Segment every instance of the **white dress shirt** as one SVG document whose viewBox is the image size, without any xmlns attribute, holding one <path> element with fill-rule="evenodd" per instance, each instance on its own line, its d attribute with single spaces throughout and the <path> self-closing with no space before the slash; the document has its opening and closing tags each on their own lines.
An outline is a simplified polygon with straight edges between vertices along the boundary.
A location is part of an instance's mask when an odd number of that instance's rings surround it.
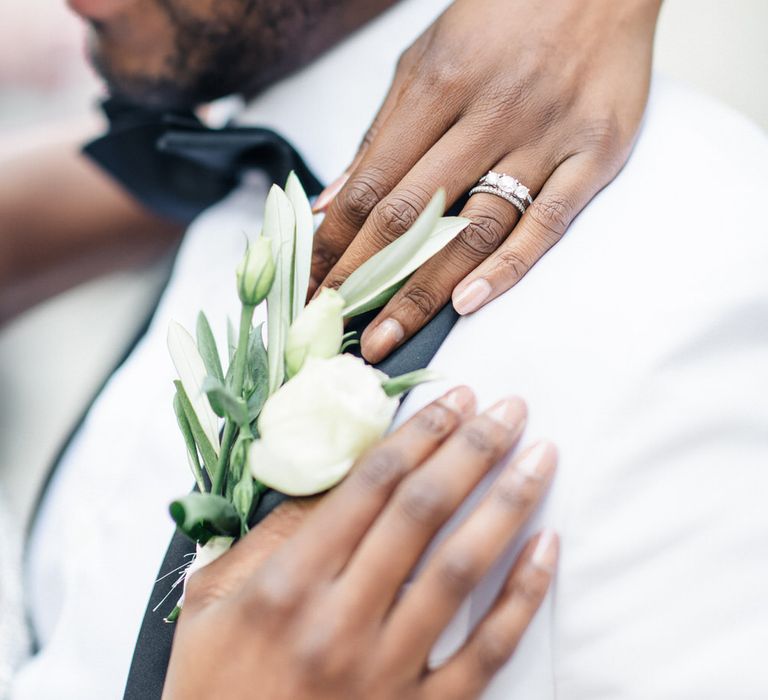
<svg viewBox="0 0 768 700">
<path fill-rule="evenodd" d="M 768 190 L 766 136 L 736 113 L 656 78 L 643 131 L 626 169 L 580 215 L 564 239 L 510 292 L 456 326 L 432 363 L 449 380 L 415 390 L 400 413 L 405 417 L 451 383 L 472 385 L 484 405 L 505 394 L 522 394 L 530 404 L 529 428 L 522 444 L 543 435 L 557 442 L 562 458 L 555 486 L 532 527 L 553 526 L 562 534 L 562 557 L 557 582 L 521 646 L 488 691 L 488 698 L 611 700 L 745 700 L 768 696 L 768 344 L 768 236 L 764 204 Z M 226 316 L 238 313 L 233 271 L 243 251 L 242 233 L 258 234 L 267 182 L 257 173 L 226 199 L 201 215 L 188 231 L 150 330 L 98 398 L 52 481 L 33 536 L 28 577 L 29 606 L 43 649 L 16 675 L 15 700 L 117 698 L 122 693 L 142 615 L 173 528 L 166 506 L 192 483 L 171 406 L 174 373 L 164 340 L 171 318 L 192 329 L 197 311 L 203 308 L 223 342 Z M 447 0 L 406 0 L 305 70 L 274 87 L 248 107 L 241 121 L 275 127 L 293 142 L 326 183 L 344 170 L 387 89 L 397 56 L 448 4 Z M 437 654 L 447 654 L 487 605 L 509 561 L 509 555 L 463 608 Z"/>
</svg>

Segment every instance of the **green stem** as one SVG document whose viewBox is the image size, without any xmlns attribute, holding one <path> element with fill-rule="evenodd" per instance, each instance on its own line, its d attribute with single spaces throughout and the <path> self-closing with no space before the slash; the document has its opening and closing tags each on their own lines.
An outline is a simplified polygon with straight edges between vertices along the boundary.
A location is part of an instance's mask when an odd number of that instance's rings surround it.
<svg viewBox="0 0 768 700">
<path fill-rule="evenodd" d="M 237 397 L 242 395 L 247 359 L 248 345 L 252 324 L 252 320 L 255 308 L 253 305 L 242 305 L 238 341 L 234 357 L 234 366 L 232 390 Z M 214 475 L 211 492 L 215 495 L 220 495 L 222 492 L 231 450 L 237 428 L 236 424 L 228 418 L 225 423 L 220 451 Z"/>
</svg>

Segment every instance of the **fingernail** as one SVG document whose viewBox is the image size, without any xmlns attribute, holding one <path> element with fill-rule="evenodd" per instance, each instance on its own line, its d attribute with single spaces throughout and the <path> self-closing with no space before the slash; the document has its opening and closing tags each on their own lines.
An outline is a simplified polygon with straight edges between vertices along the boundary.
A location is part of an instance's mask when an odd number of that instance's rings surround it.
<svg viewBox="0 0 768 700">
<path fill-rule="evenodd" d="M 453 298 L 453 305 L 455 309 L 459 314 L 464 315 L 474 312 L 487 300 L 491 293 L 492 289 L 488 281 L 482 278 L 478 278 L 459 291 L 454 293 Z"/>
<path fill-rule="evenodd" d="M 522 399 L 515 397 L 511 397 L 498 402 L 486 411 L 486 415 L 498 423 L 511 430 L 519 430 L 524 422 L 527 414 L 526 406 Z"/>
<path fill-rule="evenodd" d="M 464 414 L 469 413 L 474 409 L 475 403 L 475 399 L 473 391 L 465 386 L 460 386 L 451 390 L 439 399 L 439 403 L 445 407 L 459 414 Z"/>
<path fill-rule="evenodd" d="M 525 476 L 536 479 L 546 479 L 554 472 L 556 464 L 556 450 L 553 444 L 548 442 L 543 441 L 535 444 L 523 453 L 514 464 L 514 469 Z"/>
<path fill-rule="evenodd" d="M 321 192 L 318 196 L 313 205 L 312 210 L 315 214 L 324 212 L 335 198 L 346 182 L 349 178 L 349 172 L 344 172 Z"/>
<path fill-rule="evenodd" d="M 380 324 L 362 339 L 363 347 L 363 353 L 368 361 L 373 363 L 377 362 L 388 354 L 404 337 L 404 331 L 402 326 L 397 320 L 389 318 L 380 323 Z"/>
<path fill-rule="evenodd" d="M 547 529 L 540 533 L 539 538 L 534 550 L 531 560 L 534 566 L 546 571 L 551 574 L 555 573 L 559 550 L 559 538 L 553 530 Z"/>
</svg>

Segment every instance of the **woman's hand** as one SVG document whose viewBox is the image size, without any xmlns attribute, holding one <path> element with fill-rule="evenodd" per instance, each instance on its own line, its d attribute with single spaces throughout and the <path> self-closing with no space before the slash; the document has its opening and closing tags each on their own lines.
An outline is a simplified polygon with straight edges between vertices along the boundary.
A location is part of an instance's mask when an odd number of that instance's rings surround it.
<svg viewBox="0 0 768 700">
<path fill-rule="evenodd" d="M 489 170 L 510 174 L 529 187 L 535 200 L 521 220 L 515 206 L 491 194 L 476 194 L 461 213 L 474 222 L 450 245 L 421 268 L 379 314 L 361 338 L 363 355 L 376 363 L 425 324 L 451 297 L 458 313 L 471 313 L 513 286 L 564 233 L 574 217 L 603 186 L 613 179 L 628 157 L 647 99 L 655 24 L 661 0 L 551 0 L 545 3 L 526 0 L 457 0 L 401 58 L 391 90 L 349 170 L 319 197 L 315 207 L 328 213 L 317 234 L 312 279 L 336 287 L 364 260 L 408 229 L 434 192 L 443 185 L 451 203 L 459 199 Z"/>
<path fill-rule="evenodd" d="M 264 698 L 269 700 L 475 698 L 511 654 L 543 598 L 557 562 L 558 540 L 548 532 L 533 539 L 523 550 L 495 603 L 463 647 L 447 663 L 433 670 L 428 667 L 429 651 L 466 597 L 516 536 L 551 482 L 557 456 L 552 445 L 540 442 L 505 467 L 481 503 L 446 540 L 439 545 L 404 592 L 403 586 L 435 534 L 489 470 L 517 442 L 525 423 L 525 406 L 519 399 L 503 400 L 479 416 L 474 416 L 474 397 L 467 388 L 457 388 L 424 409 L 364 456 L 344 483 L 320 502 L 294 534 L 265 558 L 262 528 L 255 529 L 225 556 L 191 576 L 172 652 L 164 695 L 166 699 L 215 698 Z"/>
</svg>

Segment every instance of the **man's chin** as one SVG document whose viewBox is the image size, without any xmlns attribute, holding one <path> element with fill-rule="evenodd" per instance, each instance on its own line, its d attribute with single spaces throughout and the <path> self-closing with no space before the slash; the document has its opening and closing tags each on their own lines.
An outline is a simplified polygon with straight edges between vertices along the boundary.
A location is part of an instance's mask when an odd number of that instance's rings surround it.
<svg viewBox="0 0 768 700">
<path fill-rule="evenodd" d="M 88 42 L 88 55 L 92 66 L 105 82 L 109 94 L 123 101 L 140 106 L 158 110 L 191 108 L 200 103 L 197 95 L 179 81 L 169 77 L 123 71 L 115 67 L 114 62 L 103 50 L 96 36 Z"/>
</svg>

